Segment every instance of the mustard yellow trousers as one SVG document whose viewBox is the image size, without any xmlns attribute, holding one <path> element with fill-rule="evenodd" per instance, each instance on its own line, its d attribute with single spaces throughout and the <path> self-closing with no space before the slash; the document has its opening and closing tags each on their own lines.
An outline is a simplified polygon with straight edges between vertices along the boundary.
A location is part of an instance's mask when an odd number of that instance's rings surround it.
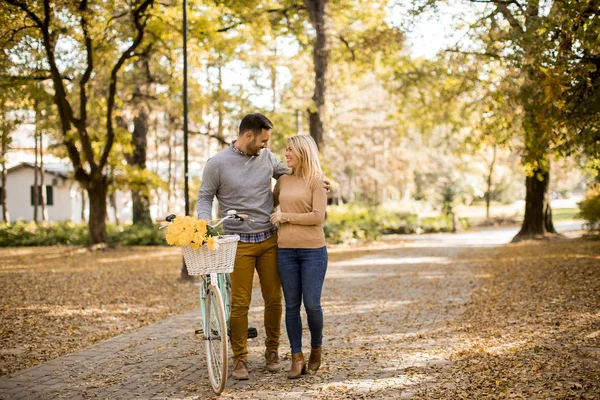
<svg viewBox="0 0 600 400">
<path fill-rule="evenodd" d="M 238 242 L 234 270 L 230 275 L 232 286 L 231 312 L 230 316 L 231 340 L 234 361 L 241 359 L 247 360 L 248 353 L 247 346 L 248 314 L 252 293 L 252 286 L 255 269 L 258 274 L 263 299 L 265 304 L 264 313 L 264 324 L 266 335 L 265 347 L 278 349 L 281 330 L 282 306 L 282 294 L 277 262 L 277 233 L 266 240 L 259 243 L 248 243 Z"/>
</svg>

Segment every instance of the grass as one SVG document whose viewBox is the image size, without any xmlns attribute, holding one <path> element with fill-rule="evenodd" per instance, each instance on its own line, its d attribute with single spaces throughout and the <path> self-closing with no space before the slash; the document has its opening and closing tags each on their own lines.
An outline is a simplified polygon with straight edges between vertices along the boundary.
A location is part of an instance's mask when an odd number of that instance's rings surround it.
<svg viewBox="0 0 600 400">
<path fill-rule="evenodd" d="M 553 209 L 552 212 L 553 221 L 576 220 L 581 220 L 581 217 L 578 216 L 580 210 L 577 208 L 560 208 L 556 209 Z"/>
</svg>

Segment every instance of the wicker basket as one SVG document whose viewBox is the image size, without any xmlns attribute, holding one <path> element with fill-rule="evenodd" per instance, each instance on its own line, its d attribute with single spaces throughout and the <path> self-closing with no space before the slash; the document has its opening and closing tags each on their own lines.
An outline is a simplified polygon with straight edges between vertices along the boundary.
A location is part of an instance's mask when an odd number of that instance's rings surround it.
<svg viewBox="0 0 600 400">
<path fill-rule="evenodd" d="M 237 243 L 240 238 L 238 235 L 226 235 L 218 238 L 219 248 L 216 250 L 209 250 L 206 245 L 201 246 L 198 250 L 194 250 L 189 246 L 183 247 L 183 254 L 185 262 L 189 275 L 201 275 L 213 273 L 230 273 L 233 271 L 235 258 L 237 247 Z"/>
</svg>

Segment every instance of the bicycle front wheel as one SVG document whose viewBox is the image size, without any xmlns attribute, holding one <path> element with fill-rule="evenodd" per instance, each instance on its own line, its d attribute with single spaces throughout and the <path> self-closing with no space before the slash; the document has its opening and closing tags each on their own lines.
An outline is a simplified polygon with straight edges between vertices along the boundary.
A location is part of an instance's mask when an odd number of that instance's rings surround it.
<svg viewBox="0 0 600 400">
<path fill-rule="evenodd" d="M 206 352 L 210 381 L 214 392 L 219 394 L 224 390 L 227 378 L 228 364 L 228 342 L 227 327 L 225 311 L 221 292 L 217 286 L 211 285 L 208 290 L 205 305 L 205 313 L 207 332 L 205 332 Z"/>
</svg>

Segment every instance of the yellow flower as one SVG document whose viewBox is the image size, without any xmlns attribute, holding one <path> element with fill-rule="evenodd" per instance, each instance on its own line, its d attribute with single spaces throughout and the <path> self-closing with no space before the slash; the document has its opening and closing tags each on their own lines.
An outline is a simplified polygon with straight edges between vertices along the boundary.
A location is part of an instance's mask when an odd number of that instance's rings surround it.
<svg viewBox="0 0 600 400">
<path fill-rule="evenodd" d="M 195 222 L 195 227 L 196 231 L 200 233 L 201 235 L 205 235 L 207 231 L 207 224 L 206 220 L 202 219 L 200 219 Z"/>
<path fill-rule="evenodd" d="M 184 231 L 183 219 L 180 217 L 176 217 L 174 221 L 170 224 L 167 230 L 166 239 L 167 243 L 171 245 L 176 245 L 179 241 L 179 237 Z"/>
<path fill-rule="evenodd" d="M 217 250 L 219 247 L 219 243 L 218 243 L 216 238 L 211 236 L 207 238 L 207 247 L 211 250 Z"/>
<path fill-rule="evenodd" d="M 190 245 L 193 249 L 198 250 L 204 243 L 208 243 L 208 248 L 215 251 L 219 246 L 216 238 L 214 237 L 207 236 L 207 221 L 202 219 L 196 219 L 190 216 L 179 216 L 174 219 L 167 229 L 166 240 L 168 244 L 182 247 Z"/>
<path fill-rule="evenodd" d="M 195 229 L 195 220 L 193 217 L 189 216 L 184 216 L 183 219 L 182 223 L 185 231 L 193 232 Z"/>
<path fill-rule="evenodd" d="M 205 238 L 204 234 L 198 231 L 193 234 L 193 238 L 192 241 L 200 246 L 205 242 Z"/>
</svg>

